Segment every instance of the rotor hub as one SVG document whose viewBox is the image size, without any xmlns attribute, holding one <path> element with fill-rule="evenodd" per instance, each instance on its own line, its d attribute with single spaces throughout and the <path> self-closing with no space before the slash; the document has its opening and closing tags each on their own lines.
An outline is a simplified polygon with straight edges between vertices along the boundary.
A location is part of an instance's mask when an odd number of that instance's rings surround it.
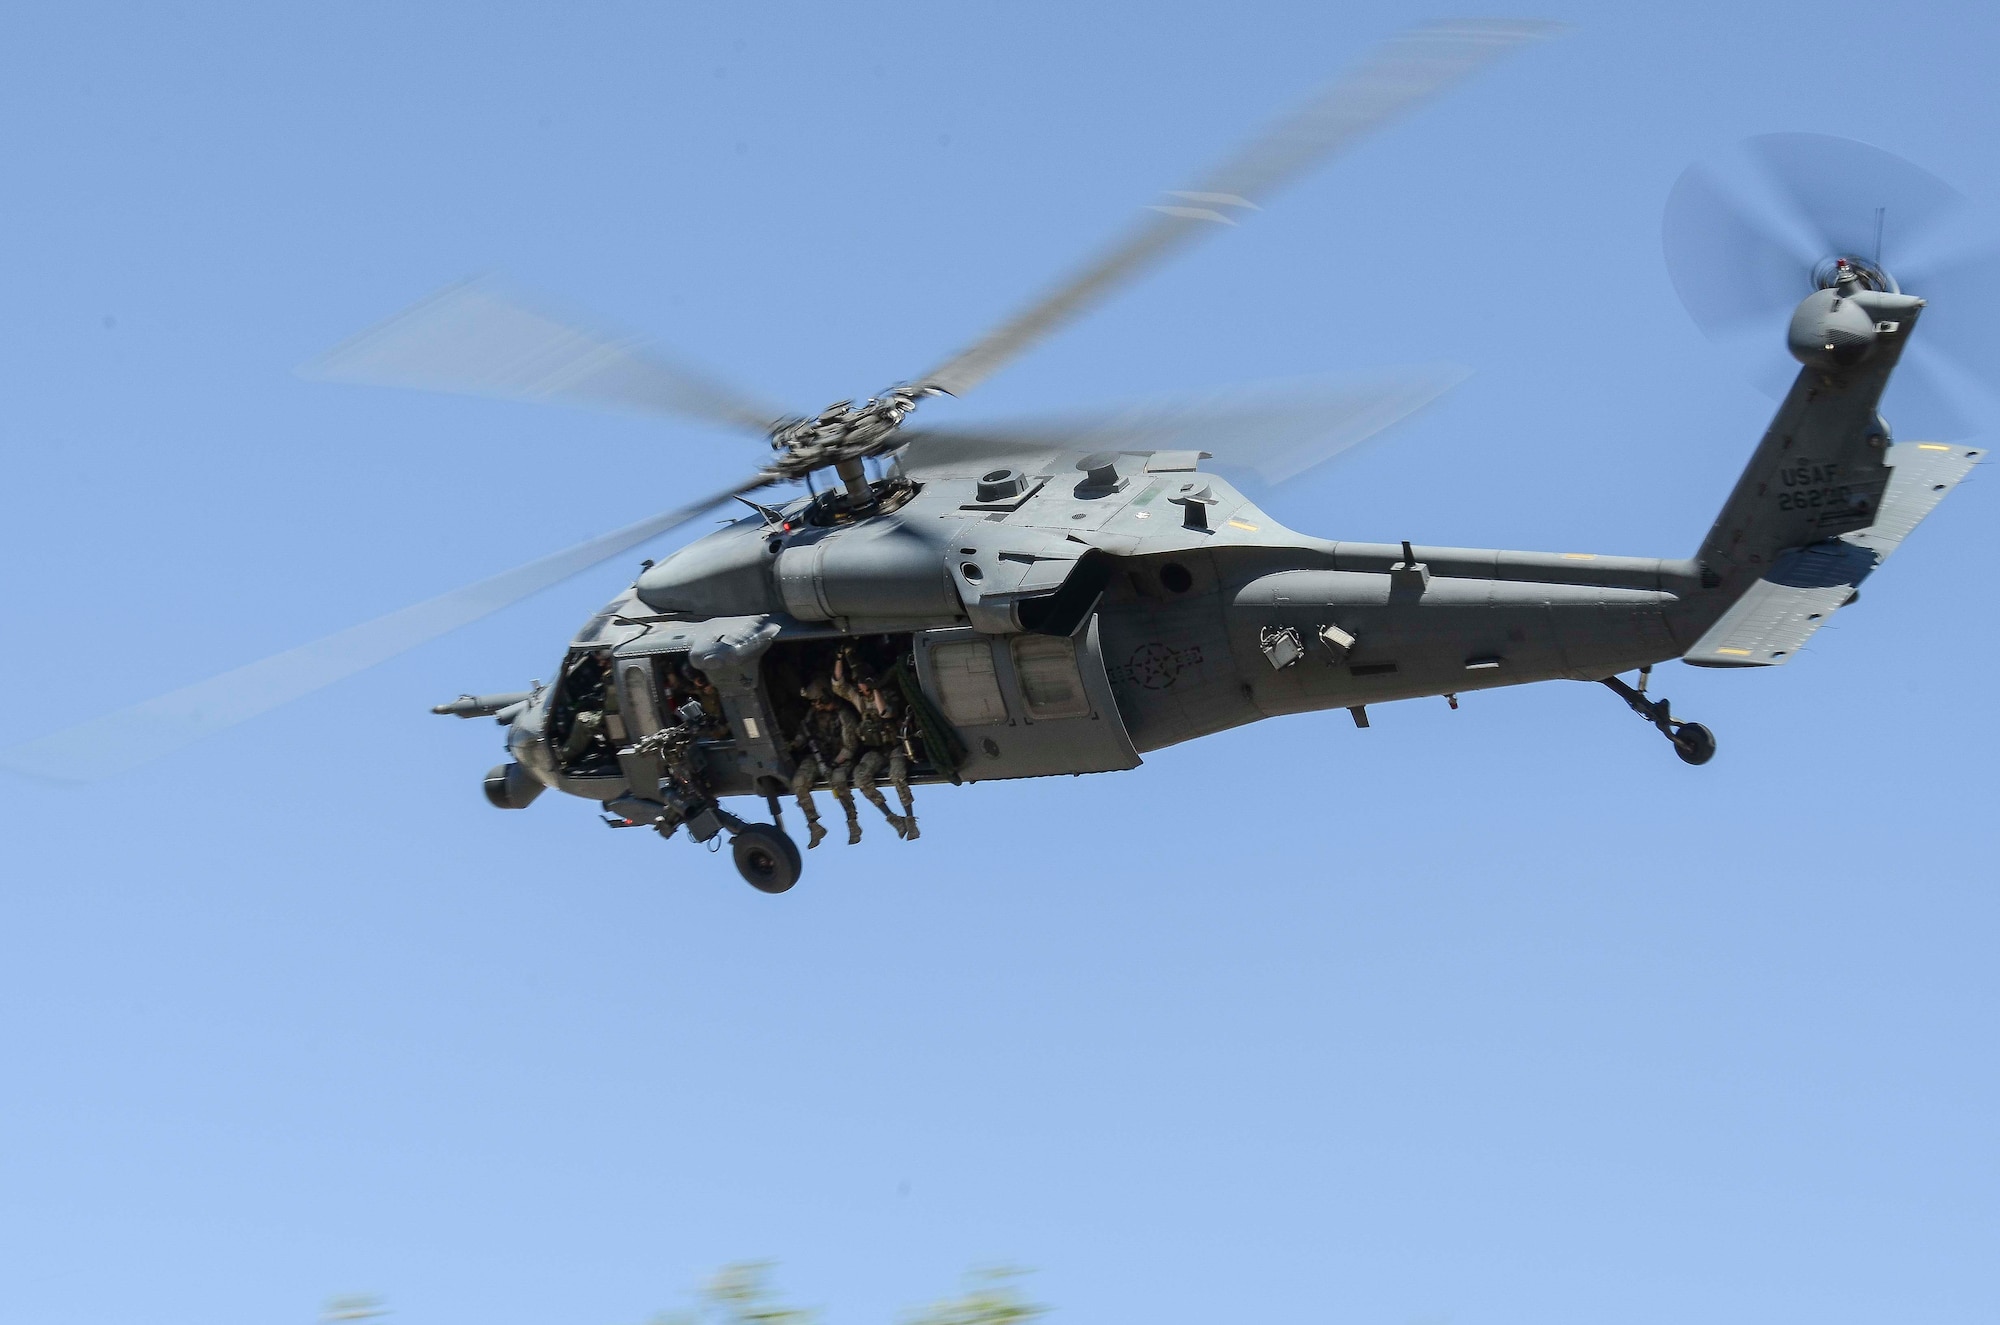
<svg viewBox="0 0 2000 1325">
<path fill-rule="evenodd" d="M 774 480 L 797 480 L 819 469 L 858 466 L 862 460 L 892 451 L 898 444 L 894 438 L 903 420 L 925 396 L 941 393 L 934 387 L 896 387 L 856 407 L 851 401 L 836 402 L 816 417 L 786 421 L 771 431 L 770 440 L 775 455 L 762 472 Z"/>
<path fill-rule="evenodd" d="M 1900 294 L 1900 288 L 1892 275 L 1876 261 L 1867 260 L 1853 255 L 1827 257 L 1815 265 L 1812 274 L 1815 289 L 1835 289 L 1845 280 L 1857 282 L 1861 288 L 1881 293 Z"/>
</svg>

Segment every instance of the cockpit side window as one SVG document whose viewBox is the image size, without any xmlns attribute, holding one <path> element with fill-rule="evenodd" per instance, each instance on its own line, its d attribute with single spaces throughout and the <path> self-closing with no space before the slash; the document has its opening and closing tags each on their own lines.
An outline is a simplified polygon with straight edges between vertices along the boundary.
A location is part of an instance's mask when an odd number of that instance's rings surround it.
<svg viewBox="0 0 2000 1325">
<path fill-rule="evenodd" d="M 559 769 L 573 776 L 614 776 L 618 769 L 616 751 L 624 741 L 625 729 L 616 686 L 612 684 L 612 660 L 608 651 L 578 651 L 566 662 L 551 704 L 549 738 Z"/>
</svg>

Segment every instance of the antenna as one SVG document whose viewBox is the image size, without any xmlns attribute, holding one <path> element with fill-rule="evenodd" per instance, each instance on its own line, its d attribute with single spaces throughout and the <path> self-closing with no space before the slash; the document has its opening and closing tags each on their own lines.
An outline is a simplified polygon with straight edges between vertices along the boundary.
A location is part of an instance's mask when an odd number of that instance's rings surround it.
<svg viewBox="0 0 2000 1325">
<path fill-rule="evenodd" d="M 1882 263 L 1883 233 L 1886 208 L 1879 207 L 1875 209 L 1875 238 L 1873 260 L 1874 267 L 1879 271 Z"/>
</svg>

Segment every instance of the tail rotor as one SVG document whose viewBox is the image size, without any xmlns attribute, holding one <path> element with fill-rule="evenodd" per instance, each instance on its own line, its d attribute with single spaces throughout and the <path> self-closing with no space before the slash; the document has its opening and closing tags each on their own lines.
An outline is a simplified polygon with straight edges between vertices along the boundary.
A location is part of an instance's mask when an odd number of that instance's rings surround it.
<svg viewBox="0 0 2000 1325">
<path fill-rule="evenodd" d="M 1730 157 L 1691 166 L 1672 188 L 1663 219 L 1663 249 L 1674 288 L 1702 332 L 1727 346 L 1747 348 L 1753 381 L 1781 397 L 1796 372 L 1779 333 L 1797 302 L 1851 274 L 1870 290 L 1918 295 L 1928 301 L 1922 327 L 1912 339 L 1884 407 L 1904 435 L 1946 440 L 1971 435 L 1997 405 L 1986 383 L 2000 364 L 2000 332 L 1974 313 L 1976 283 L 2000 266 L 2000 248 L 1967 240 L 1974 211 L 1958 190 L 1919 166 L 1866 144 L 1821 134 L 1787 133 L 1748 138 Z"/>
</svg>

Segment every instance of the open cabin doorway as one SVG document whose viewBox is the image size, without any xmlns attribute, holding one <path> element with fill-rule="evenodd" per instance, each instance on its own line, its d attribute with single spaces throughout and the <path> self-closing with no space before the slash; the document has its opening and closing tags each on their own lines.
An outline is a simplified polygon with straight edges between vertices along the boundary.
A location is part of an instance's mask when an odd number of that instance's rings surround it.
<svg viewBox="0 0 2000 1325">
<path fill-rule="evenodd" d="M 903 747 L 913 781 L 951 780 L 957 768 L 955 735 L 918 684 L 910 634 L 836 636 L 778 641 L 763 656 L 760 673 L 768 709 L 778 728 L 773 736 L 780 747 L 787 747 L 802 728 L 809 705 L 802 691 L 817 679 L 837 694 L 848 691 L 846 701 L 853 707 L 853 693 L 848 683 L 857 670 L 874 679 L 874 684 L 901 698 L 905 716 L 901 726 Z"/>
</svg>

